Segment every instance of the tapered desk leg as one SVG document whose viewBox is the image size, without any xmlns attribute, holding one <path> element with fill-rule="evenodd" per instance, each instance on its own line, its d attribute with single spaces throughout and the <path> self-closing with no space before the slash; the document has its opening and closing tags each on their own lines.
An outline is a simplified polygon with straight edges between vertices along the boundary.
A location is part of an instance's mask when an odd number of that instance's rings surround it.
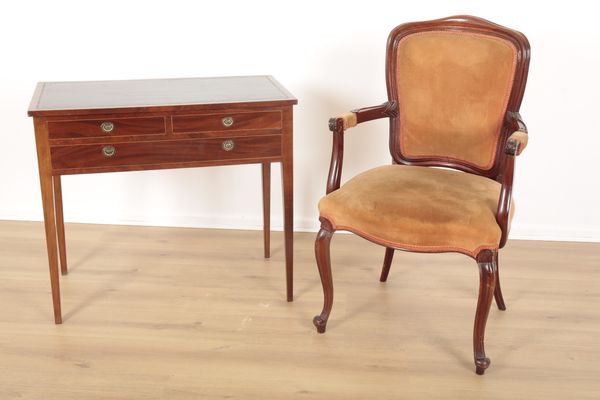
<svg viewBox="0 0 600 400">
<path fill-rule="evenodd" d="M 285 248 L 286 270 L 287 301 L 293 301 L 293 189 L 292 166 L 291 164 L 287 165 L 282 162 L 282 179 L 284 210 L 284 232 Z"/>
<path fill-rule="evenodd" d="M 292 110 L 290 106 L 283 112 L 282 157 L 281 167 L 282 177 L 283 202 L 284 218 L 284 233 L 285 245 L 286 275 L 287 302 L 293 301 L 293 206 L 293 135 Z"/>
<path fill-rule="evenodd" d="M 48 258 L 53 305 L 54 319 L 56 324 L 62 324 L 58 264 L 57 235 L 55 221 L 55 213 L 53 183 L 51 171 L 50 157 L 46 125 L 44 121 L 34 118 L 39 171 L 42 200 L 46 240 Z"/>
<path fill-rule="evenodd" d="M 262 163 L 262 179 L 263 201 L 263 227 L 264 249 L 264 258 L 270 258 L 270 214 L 271 170 L 271 163 Z"/>
<path fill-rule="evenodd" d="M 49 267 L 52 295 L 55 324 L 62 324 L 62 319 L 60 293 L 59 273 L 58 268 L 57 239 L 57 235 L 55 223 L 52 177 L 50 174 L 46 174 L 40 177 L 44 217 L 46 240 L 49 263 Z"/>
<path fill-rule="evenodd" d="M 45 228 L 46 240 L 49 263 L 49 267 L 52 295 L 55 324 L 62 324 L 62 315 L 61 311 L 59 278 L 58 265 L 57 242 L 57 235 L 55 223 L 52 177 L 50 174 L 44 174 L 44 176 L 40 176 Z"/>
<path fill-rule="evenodd" d="M 65 276 L 68 272 L 66 254 L 65 231 L 64 227 L 63 204 L 62 197 L 61 176 L 54 176 L 53 179 L 54 195 L 54 199 L 56 227 L 57 232 L 61 274 Z"/>
</svg>

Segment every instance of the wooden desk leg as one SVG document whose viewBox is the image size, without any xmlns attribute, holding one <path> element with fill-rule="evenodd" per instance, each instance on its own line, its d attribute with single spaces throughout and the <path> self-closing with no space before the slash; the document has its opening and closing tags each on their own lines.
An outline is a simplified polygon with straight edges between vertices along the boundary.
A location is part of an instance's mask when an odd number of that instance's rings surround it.
<svg viewBox="0 0 600 400">
<path fill-rule="evenodd" d="M 264 258 L 270 258 L 270 203 L 271 181 L 271 163 L 262 163 L 262 174 L 263 208 L 263 226 L 264 248 Z"/>
<path fill-rule="evenodd" d="M 62 319 L 60 299 L 59 273 L 58 272 L 57 235 L 55 223 L 55 213 L 53 189 L 53 180 L 51 172 L 50 155 L 46 123 L 38 118 L 34 118 L 37 151 L 40 181 L 47 248 L 52 296 L 55 324 L 62 324 Z"/>
<path fill-rule="evenodd" d="M 49 267 L 52 295 L 55 324 L 62 324 L 62 318 L 60 296 L 60 290 L 58 266 L 57 241 L 57 235 L 55 223 L 52 177 L 49 173 L 44 173 L 40 170 L 40 175 L 42 198 L 46 239 Z"/>
<path fill-rule="evenodd" d="M 284 226 L 285 256 L 286 262 L 286 276 L 287 302 L 293 301 L 293 200 L 293 116 L 291 106 L 283 112 L 282 158 L 281 167 L 283 196 Z"/>
<path fill-rule="evenodd" d="M 284 225 L 285 256 L 286 262 L 286 277 L 287 299 L 288 302 L 293 301 L 293 174 L 292 165 L 284 162 L 282 164 L 282 185 L 283 191 Z"/>
<path fill-rule="evenodd" d="M 55 214 L 56 230 L 57 228 L 59 254 L 60 260 L 61 274 L 65 276 L 68 272 L 66 254 L 65 232 L 64 228 L 63 205 L 62 197 L 61 176 L 54 176 L 53 179 Z"/>
</svg>

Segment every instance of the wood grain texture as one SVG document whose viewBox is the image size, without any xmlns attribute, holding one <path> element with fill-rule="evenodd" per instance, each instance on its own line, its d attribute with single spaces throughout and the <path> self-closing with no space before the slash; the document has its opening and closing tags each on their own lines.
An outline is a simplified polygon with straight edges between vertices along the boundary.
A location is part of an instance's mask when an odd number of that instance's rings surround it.
<svg viewBox="0 0 600 400">
<path fill-rule="evenodd" d="M 64 224 L 62 189 L 61 176 L 53 176 L 52 178 L 54 195 L 55 217 L 60 264 L 61 275 L 66 275 L 68 272 L 66 250 L 66 244 Z"/>
<path fill-rule="evenodd" d="M 263 111 L 259 112 L 228 112 L 212 114 L 180 115 L 176 115 L 172 117 L 173 129 L 173 133 L 183 133 L 213 131 L 225 131 L 227 132 L 241 130 L 262 130 L 271 129 L 276 130 L 281 129 L 282 123 L 282 118 L 281 111 Z M 223 118 L 231 118 L 231 126 L 226 126 L 223 122 Z"/>
<path fill-rule="evenodd" d="M 113 118 L 109 118 L 103 119 L 85 119 L 66 121 L 48 121 L 49 139 L 61 139 L 84 138 L 93 137 L 98 138 L 102 138 L 118 136 L 145 135 L 164 135 L 166 132 L 164 117 Z M 108 132 L 102 130 L 102 123 L 112 123 L 113 127 L 112 131 Z"/>
<path fill-rule="evenodd" d="M 174 163 L 189 163 L 199 161 L 210 161 L 244 159 L 255 159 L 260 160 L 261 157 L 277 157 L 281 155 L 281 135 L 269 135 L 267 136 L 241 137 L 233 137 L 229 139 L 195 139 L 122 143 L 118 144 L 106 143 L 86 145 L 60 146 L 52 146 L 51 151 L 53 169 L 62 171 L 85 168 L 115 168 L 139 165 L 156 165 Z M 108 157 L 103 153 L 104 146 L 113 146 L 115 151 L 114 156 Z M 225 140 L 233 140 L 234 147 L 230 150 L 223 149 Z"/>
<path fill-rule="evenodd" d="M 508 314 L 491 308 L 488 321 L 486 352 L 494 355 L 492 369 L 482 378 L 472 373 L 471 331 L 477 295 L 478 270 L 475 262 L 461 255 L 395 252 L 394 279 L 380 285 L 381 248 L 353 235 L 336 234 L 331 245 L 336 287 L 336 304 L 325 335 L 316 334 L 310 319 L 322 305 L 322 291 L 314 260 L 314 233 L 296 233 L 296 301 L 288 304 L 282 294 L 283 236 L 273 235 L 272 260 L 263 259 L 260 231 L 233 231 L 65 224 L 70 245 L 70 274 L 62 279 L 65 325 L 53 326 L 47 274 L 44 232 L 41 222 L 0 222 L 0 399 L 27 399 L 62 400 L 101 399 L 296 399 L 534 399 L 599 399 L 600 309 L 600 244 L 509 241 L 501 256 L 504 295 L 510 306 Z"/>
</svg>

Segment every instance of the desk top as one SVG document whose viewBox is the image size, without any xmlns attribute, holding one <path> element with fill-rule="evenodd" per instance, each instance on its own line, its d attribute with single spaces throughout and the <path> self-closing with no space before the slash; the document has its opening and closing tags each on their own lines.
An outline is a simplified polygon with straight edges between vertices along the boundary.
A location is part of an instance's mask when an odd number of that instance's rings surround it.
<svg viewBox="0 0 600 400">
<path fill-rule="evenodd" d="M 199 109 L 220 106 L 232 106 L 250 103 L 259 106 L 276 106 L 297 104 L 296 98 L 271 76 L 239 76 L 235 77 L 156 79 L 100 81 L 60 82 L 40 82 L 37 86 L 28 111 L 28 116 L 45 116 L 110 113 L 117 112 L 136 112 L 169 111 L 175 109 Z"/>
</svg>

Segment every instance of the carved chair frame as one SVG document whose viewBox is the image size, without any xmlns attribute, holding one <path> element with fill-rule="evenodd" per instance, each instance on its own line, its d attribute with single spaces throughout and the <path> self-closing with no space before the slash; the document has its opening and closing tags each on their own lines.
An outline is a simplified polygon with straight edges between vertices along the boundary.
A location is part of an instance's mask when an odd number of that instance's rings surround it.
<svg viewBox="0 0 600 400">
<path fill-rule="evenodd" d="M 502 184 L 496 214 L 496 220 L 502 231 L 499 248 L 503 248 L 508 238 L 515 159 L 524 146 L 523 142 L 510 137 L 513 132 L 527 133 L 527 129 L 519 113 L 527 79 L 530 56 L 530 48 L 527 38 L 521 33 L 479 18 L 470 16 L 453 16 L 436 20 L 402 24 L 391 31 L 387 42 L 386 63 L 386 81 L 388 101 L 377 106 L 356 109 L 347 114 L 329 119 L 329 127 L 333 134 L 332 156 L 328 175 L 326 192 L 330 193 L 340 188 L 344 146 L 344 134 L 347 129 L 361 123 L 382 118 L 389 118 L 389 149 L 394 164 L 452 168 L 496 180 Z M 409 35 L 427 31 L 448 31 L 472 33 L 497 37 L 509 41 L 515 46 L 517 55 L 514 77 L 503 124 L 493 163 L 489 169 L 481 169 L 466 162 L 439 157 L 411 158 L 402 153 L 400 142 L 399 96 L 396 85 L 396 57 L 398 45 L 401 39 Z M 483 374 L 490 364 L 490 359 L 485 355 L 484 344 L 485 327 L 493 296 L 500 310 L 506 310 L 500 286 L 498 268 L 498 251 L 486 249 L 481 251 L 474 257 L 479 267 L 480 275 L 480 284 L 473 335 L 474 360 L 477 374 Z M 322 312 L 313 321 L 319 333 L 324 333 L 333 303 L 333 288 L 330 258 L 330 241 L 335 229 L 330 221 L 321 216 L 321 228 L 315 241 L 315 254 L 324 292 L 324 306 Z M 380 281 L 385 282 L 388 276 L 395 248 L 386 247 Z M 381 245 L 370 238 L 364 238 Z"/>
</svg>

